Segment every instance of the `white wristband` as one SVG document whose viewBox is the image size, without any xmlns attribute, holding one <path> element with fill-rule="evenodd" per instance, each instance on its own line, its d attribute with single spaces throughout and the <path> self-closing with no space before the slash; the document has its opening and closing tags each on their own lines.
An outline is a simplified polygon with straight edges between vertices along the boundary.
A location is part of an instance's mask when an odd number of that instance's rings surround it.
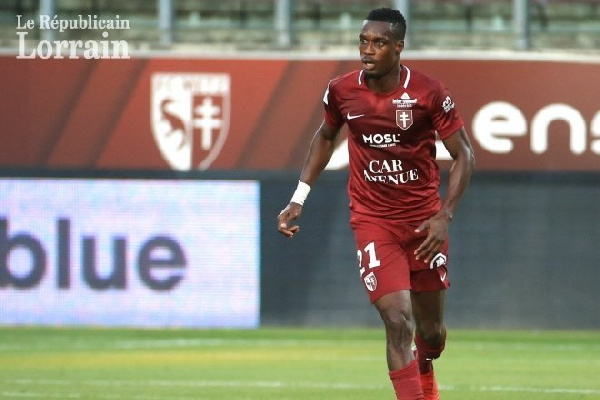
<svg viewBox="0 0 600 400">
<path fill-rule="evenodd" d="M 298 204 L 303 205 L 311 189 L 311 187 L 307 184 L 301 181 L 299 181 L 298 186 L 292 197 L 290 201 Z"/>
</svg>

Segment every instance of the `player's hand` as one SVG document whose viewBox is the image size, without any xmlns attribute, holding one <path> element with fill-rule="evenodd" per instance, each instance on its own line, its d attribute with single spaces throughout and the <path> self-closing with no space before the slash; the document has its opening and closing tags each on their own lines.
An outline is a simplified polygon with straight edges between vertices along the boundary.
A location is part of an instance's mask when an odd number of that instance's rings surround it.
<svg viewBox="0 0 600 400">
<path fill-rule="evenodd" d="M 302 206 L 294 202 L 290 202 L 286 208 L 281 211 L 278 217 L 278 231 L 287 237 L 292 238 L 299 230 L 301 228 L 297 225 L 289 226 L 290 222 L 299 218 L 302 211 Z"/>
<path fill-rule="evenodd" d="M 421 224 L 414 232 L 421 232 L 427 230 L 428 234 L 423 242 L 414 253 L 418 261 L 422 259 L 425 263 L 429 263 L 434 256 L 440 251 L 447 238 L 450 220 L 449 216 L 441 212 L 435 215 L 430 219 Z"/>
</svg>

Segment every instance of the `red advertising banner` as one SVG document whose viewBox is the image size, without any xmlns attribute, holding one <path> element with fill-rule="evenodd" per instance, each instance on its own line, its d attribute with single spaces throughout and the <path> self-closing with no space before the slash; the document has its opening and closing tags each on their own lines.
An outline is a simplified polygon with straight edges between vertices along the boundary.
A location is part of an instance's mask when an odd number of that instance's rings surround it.
<svg viewBox="0 0 600 400">
<path fill-rule="evenodd" d="M 1 56 L 0 77 L 2 92 L 0 167 L 35 168 L 183 170 L 206 169 L 300 169 L 311 138 L 322 119 L 322 99 L 328 81 L 335 76 L 361 67 L 356 60 L 217 59 L 141 58 L 111 60 L 61 59 L 17 59 L 13 56 Z M 456 104 L 464 119 L 476 152 L 477 170 L 600 170 L 600 96 L 597 82 L 600 75 L 600 62 L 580 61 L 484 60 L 449 60 L 405 59 L 405 65 L 441 79 L 451 91 Z M 339 150 L 335 152 L 330 168 L 345 168 L 343 133 Z"/>
</svg>

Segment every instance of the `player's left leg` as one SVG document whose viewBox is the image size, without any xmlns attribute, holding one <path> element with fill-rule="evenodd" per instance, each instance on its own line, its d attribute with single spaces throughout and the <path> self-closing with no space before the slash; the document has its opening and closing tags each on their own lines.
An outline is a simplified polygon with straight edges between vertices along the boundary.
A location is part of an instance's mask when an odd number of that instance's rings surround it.
<svg viewBox="0 0 600 400">
<path fill-rule="evenodd" d="M 443 322 L 443 316 L 445 296 L 445 290 L 433 290 L 435 291 L 412 292 L 411 297 L 414 318 L 416 327 L 415 332 L 415 342 L 417 349 L 417 354 L 422 386 L 424 394 L 426 400 L 436 400 L 440 399 L 439 390 L 435 377 L 433 369 L 433 360 L 438 358 L 444 349 L 446 338 L 446 329 Z"/>
</svg>

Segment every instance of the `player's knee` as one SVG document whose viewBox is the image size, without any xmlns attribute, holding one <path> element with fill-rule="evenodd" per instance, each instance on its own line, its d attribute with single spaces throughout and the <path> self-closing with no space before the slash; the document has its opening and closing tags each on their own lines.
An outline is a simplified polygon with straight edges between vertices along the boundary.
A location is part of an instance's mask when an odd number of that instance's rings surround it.
<svg viewBox="0 0 600 400">
<path fill-rule="evenodd" d="M 399 344 L 410 345 L 413 335 L 414 329 L 414 325 L 411 314 L 402 310 L 394 309 L 389 310 L 382 310 L 380 313 L 382 319 L 389 337 L 393 338 Z"/>
<path fill-rule="evenodd" d="M 400 291 L 384 296 L 376 301 L 375 305 L 379 313 L 384 324 L 388 340 L 393 341 L 395 347 L 410 347 L 415 329 L 410 298 L 410 293 L 407 291 Z"/>
<path fill-rule="evenodd" d="M 434 323 L 422 324 L 417 331 L 417 334 L 421 339 L 430 344 L 444 344 L 446 337 L 446 330 L 442 322 L 437 322 L 432 322 Z"/>
<path fill-rule="evenodd" d="M 419 331 L 415 336 L 415 343 L 417 347 L 419 352 L 419 356 L 429 359 L 437 359 L 445 349 L 446 335 L 446 330 L 442 325 L 440 329 L 432 330 L 430 331 L 428 336 L 421 336 L 421 333 Z"/>
</svg>

